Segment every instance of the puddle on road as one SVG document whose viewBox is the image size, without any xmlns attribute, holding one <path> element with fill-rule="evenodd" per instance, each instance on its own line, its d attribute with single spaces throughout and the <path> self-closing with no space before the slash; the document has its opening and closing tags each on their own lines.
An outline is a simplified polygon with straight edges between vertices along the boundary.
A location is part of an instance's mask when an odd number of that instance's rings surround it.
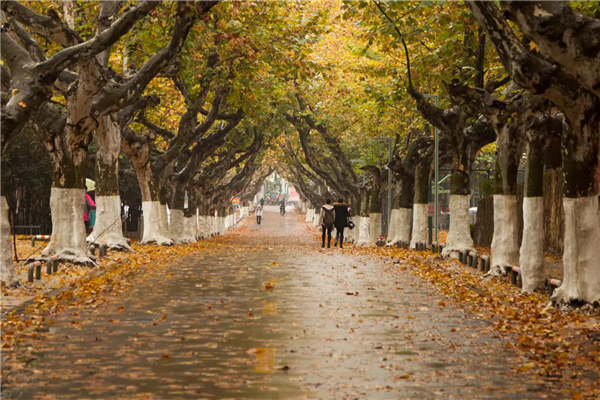
<svg viewBox="0 0 600 400">
<path fill-rule="evenodd" d="M 256 348 L 256 360 L 254 368 L 254 371 L 258 373 L 266 373 L 273 372 L 274 366 L 274 358 L 275 348 Z"/>
<path fill-rule="evenodd" d="M 417 352 L 409 351 L 399 351 L 395 354 L 406 356 L 415 356 L 419 354 Z"/>
<path fill-rule="evenodd" d="M 270 302 L 265 300 L 263 303 L 263 307 L 262 312 L 264 314 L 277 314 L 277 303 L 275 302 Z"/>
<path fill-rule="evenodd" d="M 436 362 L 432 362 L 428 363 L 423 364 L 427 367 L 437 369 L 443 369 L 447 367 L 451 366 L 451 364 Z"/>
</svg>

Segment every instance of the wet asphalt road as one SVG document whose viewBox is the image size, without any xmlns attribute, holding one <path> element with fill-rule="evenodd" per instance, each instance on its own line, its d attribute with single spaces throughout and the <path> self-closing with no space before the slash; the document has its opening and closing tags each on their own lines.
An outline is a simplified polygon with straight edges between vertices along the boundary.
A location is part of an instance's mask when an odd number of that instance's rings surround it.
<svg viewBox="0 0 600 400">
<path fill-rule="evenodd" d="M 523 364 L 507 346 L 504 338 L 486 332 L 487 324 L 464 313 L 408 272 L 374 257 L 357 256 L 335 248 L 320 251 L 317 234 L 292 213 L 280 217 L 275 207 L 267 207 L 260 227 L 251 217 L 242 227 L 228 233 L 215 250 L 190 255 L 173 263 L 170 274 L 157 273 L 107 304 L 55 318 L 55 323 L 36 349 L 36 360 L 26 369 L 12 376 L 2 398 L 79 399 L 87 398 L 176 399 L 523 399 L 548 398 L 547 390 L 536 379 L 510 370 Z"/>
</svg>

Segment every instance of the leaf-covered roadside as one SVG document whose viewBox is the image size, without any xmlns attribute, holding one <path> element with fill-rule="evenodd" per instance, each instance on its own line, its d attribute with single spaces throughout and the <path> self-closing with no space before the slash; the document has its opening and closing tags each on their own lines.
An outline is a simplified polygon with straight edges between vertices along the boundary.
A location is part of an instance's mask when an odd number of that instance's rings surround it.
<svg viewBox="0 0 600 400">
<path fill-rule="evenodd" d="M 42 293 L 38 295 L 21 311 L 14 310 L 10 312 L 0 320 L 3 365 L 7 365 L 6 360 L 17 356 L 12 350 L 27 338 L 41 339 L 41 333 L 48 330 L 43 327 L 54 324 L 53 317 L 59 313 L 70 312 L 76 313 L 78 309 L 90 307 L 94 308 L 108 301 L 109 297 L 114 297 L 135 285 L 141 284 L 149 276 L 157 273 L 174 274 L 168 268 L 175 261 L 187 255 L 200 252 L 209 252 L 220 244 L 214 240 L 210 240 L 184 245 L 178 245 L 167 247 L 162 246 L 131 244 L 134 252 L 110 257 L 115 260 L 109 262 L 104 273 L 94 274 L 92 269 L 82 277 L 70 280 L 71 288 L 53 297 L 49 297 Z M 7 372 L 2 368 L 2 377 Z M 60 268 L 67 268 L 63 264 Z"/>
<path fill-rule="evenodd" d="M 427 281 L 455 304 L 481 319 L 487 320 L 490 324 L 489 331 L 506 341 L 506 346 L 513 349 L 523 356 L 523 364 L 516 372 L 534 371 L 575 399 L 600 399 L 600 316 L 598 310 L 587 306 L 580 310 L 562 309 L 551 306 L 547 294 L 523 294 L 506 279 L 488 279 L 481 273 L 463 266 L 456 261 L 443 260 L 429 253 L 398 249 L 355 246 L 345 251 L 357 254 L 375 255 L 401 261 L 396 266 Z"/>
</svg>

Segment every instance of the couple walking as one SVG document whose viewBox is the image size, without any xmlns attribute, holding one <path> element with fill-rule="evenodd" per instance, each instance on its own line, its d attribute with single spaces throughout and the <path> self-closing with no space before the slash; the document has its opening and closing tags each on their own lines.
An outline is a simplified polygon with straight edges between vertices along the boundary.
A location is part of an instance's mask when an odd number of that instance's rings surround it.
<svg viewBox="0 0 600 400">
<path fill-rule="evenodd" d="M 327 248 L 330 248 L 331 237 L 334 226 L 336 230 L 336 237 L 334 245 L 336 247 L 339 241 L 340 248 L 343 248 L 344 236 L 344 228 L 349 226 L 348 220 L 350 216 L 348 206 L 344 203 L 343 199 L 339 199 L 334 205 L 331 205 L 331 199 L 327 199 L 325 205 L 321 208 L 320 215 L 320 223 L 322 231 L 322 247 L 325 248 L 325 240 L 327 234 Z"/>
</svg>

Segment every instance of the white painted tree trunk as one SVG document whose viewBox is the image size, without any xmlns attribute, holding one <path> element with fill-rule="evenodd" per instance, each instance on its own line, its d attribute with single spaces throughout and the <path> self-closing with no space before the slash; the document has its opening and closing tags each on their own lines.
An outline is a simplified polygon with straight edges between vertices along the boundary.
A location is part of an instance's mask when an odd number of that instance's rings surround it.
<svg viewBox="0 0 600 400">
<path fill-rule="evenodd" d="M 208 238 L 209 238 L 211 233 L 210 230 L 210 216 L 203 215 L 199 215 L 199 237 L 203 239 Z"/>
<path fill-rule="evenodd" d="M 354 243 L 356 242 L 356 234 L 357 228 L 356 225 L 354 229 L 349 229 L 349 227 L 344 230 L 345 239 L 347 242 Z M 356 218 L 352 218 L 354 223 L 356 224 L 357 219 Z"/>
<path fill-rule="evenodd" d="M 314 214 L 314 209 L 312 208 L 308 208 L 305 218 L 305 222 L 311 222 Z"/>
<path fill-rule="evenodd" d="M 211 214 L 209 218 L 210 235 L 211 237 L 217 234 L 217 227 L 216 216 L 215 216 Z"/>
<path fill-rule="evenodd" d="M 392 210 L 392 220 L 394 221 L 395 227 L 392 237 L 390 234 L 391 240 L 386 246 L 393 246 L 397 243 L 401 241 L 410 241 L 411 221 L 412 209 L 408 208 L 404 208 L 400 207 L 402 208 Z"/>
<path fill-rule="evenodd" d="M 415 203 L 413 206 L 413 223 L 412 238 L 410 242 L 410 248 L 415 250 L 417 242 L 428 242 L 428 204 L 423 204 Z"/>
<path fill-rule="evenodd" d="M 1 196 L 0 199 L 0 270 L 1 277 L 0 278 L 8 287 L 16 282 L 16 275 L 13 263 L 13 258 L 10 232 L 9 209 L 5 196 Z"/>
<path fill-rule="evenodd" d="M 382 231 L 381 226 L 381 222 L 382 214 L 380 213 L 371 212 L 369 216 L 369 245 L 375 245 L 379 236 L 381 235 Z"/>
<path fill-rule="evenodd" d="M 164 225 L 161 221 L 164 215 L 166 219 L 166 208 L 157 201 L 142 201 L 142 207 L 144 222 L 144 230 L 141 243 L 143 244 L 154 243 L 161 245 L 170 245 L 174 243 L 160 227 Z M 160 212 L 162 208 L 164 212 Z"/>
<path fill-rule="evenodd" d="M 174 244 L 179 244 L 186 243 L 185 237 L 184 214 L 184 210 L 172 209 L 170 212 L 169 237 L 173 240 Z"/>
<path fill-rule="evenodd" d="M 222 219 L 223 217 L 217 215 L 215 218 L 215 232 L 217 235 L 221 235 L 223 234 L 222 227 L 223 223 Z"/>
<path fill-rule="evenodd" d="M 515 195 L 495 195 L 493 196 L 494 212 L 494 227 L 493 238 L 491 246 L 491 268 L 487 275 L 492 276 L 498 276 L 504 274 L 504 267 L 518 265 L 519 259 L 518 230 L 517 205 L 517 200 Z"/>
<path fill-rule="evenodd" d="M 200 222 L 199 217 L 200 219 L 199 211 L 200 210 L 196 209 L 196 212 L 193 218 L 194 218 L 194 224 L 195 222 L 194 229 L 195 237 L 196 241 L 200 240 L 201 236 L 200 226 Z"/>
<path fill-rule="evenodd" d="M 563 203 L 565 218 L 565 230 L 563 264 L 563 281 L 560 287 L 553 294 L 552 299 L 560 303 L 569 303 L 573 301 L 583 301 L 589 303 L 600 302 L 600 223 L 597 196 L 580 198 L 563 198 Z"/>
<path fill-rule="evenodd" d="M 398 227 L 398 209 L 392 209 L 391 212 L 389 225 L 388 230 L 387 241 L 386 246 L 393 246 L 392 242 L 393 242 L 397 235 Z"/>
<path fill-rule="evenodd" d="M 211 215 L 210 218 L 210 230 L 211 236 L 217 235 L 218 233 L 218 223 L 217 216 L 215 215 Z"/>
<path fill-rule="evenodd" d="M 450 220 L 450 229 L 448 234 L 446 246 L 442 253 L 442 257 L 458 258 L 458 253 L 462 250 L 469 250 L 473 249 L 474 245 L 470 232 L 470 228 L 468 216 L 469 202 L 469 195 L 450 195 L 450 211 L 451 215 Z"/>
<path fill-rule="evenodd" d="M 44 257 L 56 256 L 59 260 L 87 264 L 95 264 L 94 260 L 87 248 L 85 226 L 83 218 L 85 199 L 85 190 L 76 188 L 60 188 L 52 187 L 51 192 L 50 204 L 53 226 L 51 239 L 47 247 L 43 250 L 42 255 Z"/>
<path fill-rule="evenodd" d="M 369 239 L 370 227 L 369 229 L 370 218 L 361 216 L 358 222 L 357 229 L 358 227 L 358 236 L 357 245 L 364 246 L 371 244 Z"/>
<path fill-rule="evenodd" d="M 132 251 L 123 234 L 121 215 L 121 203 L 120 196 L 96 196 L 95 202 L 96 204 L 96 221 L 92 232 L 87 238 L 87 242 L 92 243 L 104 243 L 111 249 L 125 250 Z"/>
<path fill-rule="evenodd" d="M 543 218 L 544 210 L 543 197 L 525 197 L 523 200 L 523 217 L 524 227 L 519 262 L 522 281 L 522 291 L 528 293 L 544 286 L 546 279 L 546 273 L 544 267 L 544 222 Z"/>
<path fill-rule="evenodd" d="M 104 243 L 111 249 L 132 251 L 123 233 L 121 214 L 121 201 L 118 190 L 119 157 L 121 146 L 121 128 L 110 116 L 106 116 L 101 119 L 97 130 L 98 150 L 96 157 L 96 218 L 92 233 L 87 238 L 87 242 Z"/>
<path fill-rule="evenodd" d="M 160 228 L 161 232 L 164 232 L 164 235 L 170 238 L 169 231 L 170 212 L 172 211 L 167 209 L 167 205 L 160 204 L 159 209 L 160 218 L 159 223 Z"/>
<path fill-rule="evenodd" d="M 188 244 L 196 242 L 196 228 L 197 226 L 195 217 L 186 217 L 184 214 L 184 229 L 182 239 L 182 243 Z"/>
<path fill-rule="evenodd" d="M 359 236 L 360 216 L 353 216 L 352 219 L 356 227 L 352 230 L 348 230 L 351 232 L 349 238 L 355 244 L 359 243 L 358 242 Z"/>
</svg>

